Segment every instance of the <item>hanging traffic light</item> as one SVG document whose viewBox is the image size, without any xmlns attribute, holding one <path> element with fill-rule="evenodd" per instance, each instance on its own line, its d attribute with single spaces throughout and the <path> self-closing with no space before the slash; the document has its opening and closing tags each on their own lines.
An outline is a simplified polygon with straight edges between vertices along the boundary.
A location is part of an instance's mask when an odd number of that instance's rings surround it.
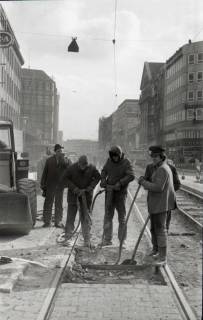
<svg viewBox="0 0 203 320">
<path fill-rule="evenodd" d="M 72 39 L 72 40 L 69 46 L 68 47 L 68 52 L 79 52 L 79 47 L 76 41 L 77 39 L 77 37 L 73 38 Z"/>
</svg>

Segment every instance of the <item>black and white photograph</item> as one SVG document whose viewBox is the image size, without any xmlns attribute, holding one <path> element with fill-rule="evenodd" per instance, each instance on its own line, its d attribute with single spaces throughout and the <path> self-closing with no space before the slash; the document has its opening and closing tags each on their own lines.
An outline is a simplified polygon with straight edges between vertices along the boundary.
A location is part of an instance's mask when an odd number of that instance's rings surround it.
<svg viewBox="0 0 203 320">
<path fill-rule="evenodd" d="M 203 215 L 203 0 L 0 0 L 0 320 L 202 320 L 202 237 Z"/>
</svg>

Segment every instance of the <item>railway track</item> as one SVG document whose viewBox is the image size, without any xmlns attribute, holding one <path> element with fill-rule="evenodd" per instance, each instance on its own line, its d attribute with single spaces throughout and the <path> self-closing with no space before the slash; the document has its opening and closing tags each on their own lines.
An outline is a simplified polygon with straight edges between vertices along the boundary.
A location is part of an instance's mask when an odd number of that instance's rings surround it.
<svg viewBox="0 0 203 320">
<path fill-rule="evenodd" d="M 46 298 L 44 302 L 40 312 L 38 315 L 37 320 L 50 320 L 54 319 L 59 310 L 55 310 L 57 303 L 58 295 L 60 300 L 63 296 L 63 290 L 66 290 L 61 288 L 61 284 L 63 281 L 64 275 L 66 272 L 68 265 L 73 264 L 75 259 L 74 254 L 74 249 L 77 243 L 78 239 L 78 233 L 72 243 L 71 255 L 66 256 L 65 254 L 61 266 L 52 282 Z M 191 307 L 185 294 L 182 290 L 180 284 L 175 278 L 174 274 L 168 264 L 164 268 L 160 267 L 161 275 L 162 277 L 169 287 L 174 291 L 178 301 L 181 309 L 180 319 L 177 315 L 177 319 L 197 320 L 198 318 L 194 311 Z M 116 282 L 123 277 L 129 275 L 129 272 L 134 272 L 131 270 L 127 270 L 127 269 L 123 271 L 119 270 L 115 271 L 111 271 L 111 279 L 116 279 Z M 145 218 L 145 212 L 143 215 L 142 209 L 139 205 L 135 204 L 134 207 L 136 214 L 139 217 L 140 225 L 144 222 Z M 98 275 L 97 282 L 99 281 L 104 281 L 106 275 L 103 270 L 102 276 L 101 274 L 101 270 L 96 270 L 94 276 Z M 142 251 L 146 250 L 146 241 L 150 243 L 150 233 L 148 228 L 145 234 L 148 240 L 144 240 L 145 247 L 142 247 Z M 133 284 L 137 283 L 137 274 L 132 274 L 132 280 L 134 277 Z M 115 260 L 115 252 L 112 251 L 112 259 Z M 97 252 L 98 255 L 103 254 L 102 250 Z M 129 199 L 132 200 L 132 196 L 129 192 Z M 109 281 L 109 277 L 106 278 L 107 283 L 111 283 Z M 109 273 L 110 268 L 107 272 L 108 276 Z M 107 252 L 110 248 L 106 248 Z M 89 281 L 90 285 L 93 282 Z M 138 268 L 136 272 L 138 274 Z M 85 280 L 84 283 L 87 283 Z M 74 285 L 77 287 L 77 284 Z M 98 278 L 102 278 L 100 280 Z M 68 299 L 67 304 L 68 306 Z M 87 271 L 90 272 L 90 270 Z M 70 317 L 71 320 L 71 314 Z"/>
<path fill-rule="evenodd" d="M 192 224 L 196 227 L 202 231 L 203 216 L 202 211 L 203 213 L 203 197 L 201 196 L 193 190 L 191 191 L 184 187 L 180 187 L 182 188 L 176 193 L 178 208 L 181 213 L 187 217 Z"/>
<path fill-rule="evenodd" d="M 192 189 L 190 186 L 181 185 L 181 189 L 176 192 L 177 203 L 179 212 L 196 228 L 202 232 L 203 222 L 203 198 L 202 193 L 201 193 L 197 190 Z M 143 169 L 139 167 L 140 168 L 136 168 L 136 172 L 139 172 L 141 176 L 143 173 Z M 138 176 L 136 176 L 137 181 L 138 180 Z"/>
</svg>

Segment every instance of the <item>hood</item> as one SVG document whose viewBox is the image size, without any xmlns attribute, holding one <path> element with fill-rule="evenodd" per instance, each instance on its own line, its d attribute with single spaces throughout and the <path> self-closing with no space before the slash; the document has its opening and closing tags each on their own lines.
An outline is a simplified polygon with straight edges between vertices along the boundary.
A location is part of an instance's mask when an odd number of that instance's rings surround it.
<svg viewBox="0 0 203 320">
<path fill-rule="evenodd" d="M 109 152 L 109 155 L 112 161 L 112 156 L 115 155 L 119 156 L 120 161 L 122 159 L 124 155 L 122 151 L 122 148 L 119 146 L 112 146 Z"/>
</svg>

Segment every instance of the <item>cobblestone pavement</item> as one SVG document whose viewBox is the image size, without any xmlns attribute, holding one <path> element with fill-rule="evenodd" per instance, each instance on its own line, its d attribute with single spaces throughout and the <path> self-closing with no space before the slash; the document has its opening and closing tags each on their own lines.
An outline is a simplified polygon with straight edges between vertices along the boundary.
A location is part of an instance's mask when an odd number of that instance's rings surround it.
<svg viewBox="0 0 203 320">
<path fill-rule="evenodd" d="M 165 320 L 179 320 L 183 319 L 180 315 L 175 300 L 168 287 L 164 286 L 133 285 L 107 284 L 76 284 L 63 284 L 60 288 L 54 310 L 51 316 L 50 320 L 62 320 L 66 319 L 75 320 L 81 320 L 85 319 L 92 320 L 98 319 L 115 320 Z"/>
<path fill-rule="evenodd" d="M 116 284 L 63 284 L 60 288 L 54 312 L 51 319 L 68 319 L 72 320 L 77 319 L 124 319 L 140 320 L 145 319 L 174 320 L 185 319 L 180 316 L 178 307 L 174 295 L 168 286 L 156 285 L 149 284 L 144 281 L 141 283 L 132 285 Z M 49 268 L 42 268 L 38 266 L 28 268 L 16 285 L 11 293 L 0 293 L 0 319 L 5 320 L 16 320 L 27 319 L 36 320 L 48 292 L 52 280 L 58 269 L 63 254 L 70 252 L 71 247 L 63 247 L 56 244 L 56 237 L 62 231 L 54 228 L 44 230 L 40 229 L 41 221 L 38 229 L 36 226 L 35 233 L 29 235 L 33 240 L 24 243 L 24 251 L 30 249 L 32 258 L 49 266 Z M 104 208 L 104 200 L 101 196 L 97 202 L 93 214 L 93 226 L 98 220 L 96 233 L 93 234 L 92 241 L 96 244 L 101 240 Z M 132 212 L 132 219 L 129 223 L 127 243 L 128 250 L 123 251 L 122 259 L 129 258 L 129 251 L 131 252 L 139 233 L 139 229 L 136 228 Z M 140 245 L 137 256 L 142 260 L 145 252 L 149 250 L 144 239 Z M 113 246 L 118 250 L 117 231 L 117 217 L 114 218 L 114 233 Z M 10 253 L 15 252 L 16 248 L 20 249 L 20 245 L 13 241 L 14 248 L 8 247 Z M 47 233 L 48 244 L 43 243 L 43 239 Z M 25 251 L 25 256 L 27 257 L 27 251 Z M 29 242 L 29 246 L 25 244 Z"/>
<path fill-rule="evenodd" d="M 89 284 L 87 283 L 74 283 L 62 284 L 58 292 L 54 305 L 53 312 L 49 320 L 61 320 L 67 318 L 71 320 L 93 319 L 124 320 L 130 319 L 135 320 L 149 319 L 150 320 L 175 320 L 184 319 L 181 314 L 174 294 L 167 285 L 159 285 L 149 284 L 148 279 L 138 280 L 134 279 L 134 284 L 112 283 L 101 284 L 102 278 L 100 283 Z M 133 211 L 129 221 L 127 243 L 127 249 L 123 250 L 122 259 L 130 258 L 140 230 L 138 221 Z M 93 215 L 93 235 L 92 239 L 95 245 L 101 240 L 102 233 L 103 215 L 104 211 L 103 206 L 103 194 L 97 201 Z M 114 260 L 107 262 L 114 263 L 117 256 L 118 250 L 117 230 L 118 226 L 117 217 L 115 213 L 114 224 L 114 228 L 113 245 L 101 250 L 99 259 L 102 259 L 102 254 L 106 251 L 112 252 L 115 251 Z M 145 254 L 149 249 L 146 239 L 143 239 L 140 244 L 136 259 L 141 264 L 145 259 Z M 129 208 L 130 201 L 127 203 Z"/>
</svg>

